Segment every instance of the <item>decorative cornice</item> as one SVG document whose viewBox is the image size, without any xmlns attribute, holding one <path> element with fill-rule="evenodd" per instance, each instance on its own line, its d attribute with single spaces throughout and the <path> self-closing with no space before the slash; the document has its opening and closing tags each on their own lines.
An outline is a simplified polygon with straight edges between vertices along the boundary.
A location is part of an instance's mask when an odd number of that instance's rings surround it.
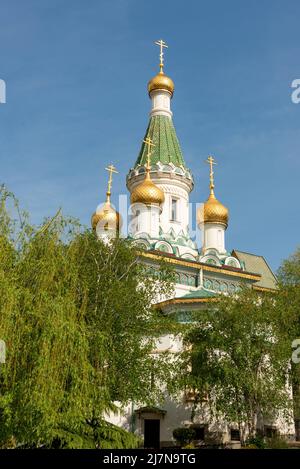
<svg viewBox="0 0 300 469">
<path fill-rule="evenodd" d="M 253 273 L 242 271 L 237 272 L 236 270 L 230 270 L 227 265 L 225 270 L 223 267 L 209 265 L 195 261 L 188 261 L 175 257 L 170 257 L 163 254 L 154 253 L 138 251 L 140 256 L 148 258 L 155 260 L 161 260 L 162 258 L 167 262 L 172 264 L 179 265 L 191 268 L 198 270 L 202 270 L 207 271 L 224 274 L 230 276 L 232 276 L 255 281 L 259 281 L 262 275 Z"/>
<path fill-rule="evenodd" d="M 185 298 L 183 297 L 175 298 L 163 301 L 154 305 L 153 306 L 157 309 L 162 309 L 166 307 L 171 305 L 186 304 L 193 304 L 198 305 L 196 304 L 210 303 L 218 301 L 220 297 L 218 296 L 219 297 L 201 298 Z M 276 293 L 276 290 L 261 287 L 253 285 L 253 289 L 257 291 Z"/>
<path fill-rule="evenodd" d="M 182 297 L 184 298 L 175 298 L 168 300 L 163 301 L 154 305 L 153 306 L 158 309 L 166 307 L 170 305 L 183 304 L 191 304 L 206 303 L 215 302 L 219 299 L 213 297 L 209 298 L 186 298 Z"/>
<path fill-rule="evenodd" d="M 176 173 L 176 168 L 169 172 L 163 171 L 160 163 L 152 167 L 150 173 L 152 181 L 164 190 L 165 192 L 174 193 L 174 185 L 181 191 L 178 195 L 180 195 L 187 200 L 187 195 L 183 192 L 186 191 L 191 192 L 194 186 L 193 178 L 186 171 L 184 174 L 180 174 Z M 136 185 L 140 183 L 145 177 L 145 173 L 144 171 L 140 173 L 138 169 L 135 168 L 130 170 L 127 176 L 126 180 L 126 184 L 129 191 L 132 191 Z"/>
</svg>

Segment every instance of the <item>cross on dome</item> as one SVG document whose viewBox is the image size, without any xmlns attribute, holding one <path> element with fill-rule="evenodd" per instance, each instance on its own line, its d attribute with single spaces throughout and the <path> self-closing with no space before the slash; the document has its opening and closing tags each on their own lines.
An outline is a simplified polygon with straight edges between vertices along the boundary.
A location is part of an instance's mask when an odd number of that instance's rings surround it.
<svg viewBox="0 0 300 469">
<path fill-rule="evenodd" d="M 164 63 L 164 54 L 163 50 L 164 48 L 168 48 L 168 46 L 165 41 L 164 41 L 161 39 L 157 41 L 154 43 L 160 47 L 160 69 L 161 73 L 163 71 Z"/>
<path fill-rule="evenodd" d="M 161 39 L 153 43 L 160 47 L 160 65 L 159 63 L 160 70 L 158 74 L 149 81 L 148 86 L 148 90 L 150 97 L 153 90 L 165 90 L 169 92 L 172 98 L 174 90 L 174 84 L 171 78 L 165 75 L 163 70 L 164 66 L 164 48 L 168 48 L 166 42 Z"/>
<path fill-rule="evenodd" d="M 210 189 L 214 189 L 214 176 L 213 165 L 215 165 L 217 164 L 213 156 L 209 155 L 207 159 L 207 160 L 204 161 L 210 165 Z"/>
<path fill-rule="evenodd" d="M 109 177 L 107 191 L 107 202 L 111 201 L 110 200 L 111 191 L 112 183 L 113 173 L 118 173 L 118 172 L 114 166 L 115 165 L 111 164 L 104 169 L 109 172 Z"/>
</svg>

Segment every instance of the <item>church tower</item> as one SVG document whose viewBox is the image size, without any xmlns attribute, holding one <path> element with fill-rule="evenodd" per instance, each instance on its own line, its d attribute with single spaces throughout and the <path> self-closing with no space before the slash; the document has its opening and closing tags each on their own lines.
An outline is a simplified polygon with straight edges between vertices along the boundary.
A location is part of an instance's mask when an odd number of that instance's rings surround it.
<svg viewBox="0 0 300 469">
<path fill-rule="evenodd" d="M 213 157 L 209 155 L 207 162 L 210 166 L 210 194 L 206 202 L 199 208 L 197 213 L 198 225 L 202 232 L 203 237 L 202 250 L 202 255 L 206 255 L 211 250 L 215 250 L 218 255 L 222 256 L 226 255 L 225 242 L 225 232 L 228 226 L 229 212 L 227 208 L 220 202 L 216 199 L 214 192 L 214 174 L 213 167 L 216 163 Z"/>
<path fill-rule="evenodd" d="M 171 78 L 164 73 L 164 50 L 167 46 L 163 40 L 155 42 L 160 48 L 160 72 L 148 82 L 148 91 L 151 102 L 150 120 L 136 163 L 127 176 L 127 187 L 131 195 L 131 217 L 129 233 L 136 242 L 144 247 L 169 253 L 181 257 L 196 260 L 198 256 L 197 247 L 190 237 L 189 232 L 189 195 L 194 186 L 193 177 L 186 165 L 183 156 L 172 120 L 171 102 L 174 92 L 174 84 Z M 153 207 L 151 216 L 147 213 L 146 208 L 142 209 L 136 206 L 136 192 L 144 180 L 150 181 L 161 193 Z M 137 201 L 141 204 L 141 198 Z"/>
</svg>

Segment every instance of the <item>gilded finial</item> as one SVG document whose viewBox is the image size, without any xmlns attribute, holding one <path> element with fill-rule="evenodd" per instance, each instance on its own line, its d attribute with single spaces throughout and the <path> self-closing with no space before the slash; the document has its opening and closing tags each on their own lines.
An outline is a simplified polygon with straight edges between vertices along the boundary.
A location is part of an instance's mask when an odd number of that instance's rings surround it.
<svg viewBox="0 0 300 469">
<path fill-rule="evenodd" d="M 155 145 L 150 137 L 146 137 L 146 139 L 142 141 L 146 144 L 147 148 L 147 165 L 146 167 L 147 175 L 149 175 L 151 167 L 150 160 L 151 155 L 152 151 L 152 147 L 156 146 Z"/>
<path fill-rule="evenodd" d="M 111 164 L 109 166 L 104 169 L 109 172 L 109 177 L 107 190 L 106 195 L 107 197 L 106 202 L 109 203 L 110 201 L 111 192 L 112 182 L 113 173 L 118 173 L 118 172 L 114 166 L 115 165 Z"/>
<path fill-rule="evenodd" d="M 168 48 L 168 45 L 161 39 L 155 42 L 156 45 L 160 46 L 160 63 L 159 65 L 160 69 L 160 73 L 163 73 L 164 61 L 164 54 L 163 50 L 164 48 Z"/>
<path fill-rule="evenodd" d="M 210 188 L 211 192 L 213 192 L 214 186 L 214 176 L 213 165 L 215 165 L 217 164 L 213 156 L 210 155 L 209 157 L 204 161 L 210 165 Z"/>
<path fill-rule="evenodd" d="M 164 68 L 164 48 L 168 48 L 168 45 L 161 39 L 154 43 L 160 47 L 160 62 L 159 64 L 160 70 L 148 83 L 148 90 L 150 98 L 152 91 L 157 90 L 164 90 L 169 92 L 172 98 L 174 91 L 174 84 L 171 78 L 165 75 L 163 68 Z"/>
</svg>

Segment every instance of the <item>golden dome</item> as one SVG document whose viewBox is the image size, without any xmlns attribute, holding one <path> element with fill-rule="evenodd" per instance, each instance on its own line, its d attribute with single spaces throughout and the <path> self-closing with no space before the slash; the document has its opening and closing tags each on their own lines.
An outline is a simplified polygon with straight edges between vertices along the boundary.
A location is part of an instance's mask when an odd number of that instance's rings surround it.
<svg viewBox="0 0 300 469">
<path fill-rule="evenodd" d="M 96 212 L 92 215 L 91 222 L 93 230 L 95 230 L 99 222 L 101 222 L 102 226 L 105 231 L 116 231 L 118 232 L 122 223 L 121 217 L 119 213 L 111 206 L 109 198 L 103 205 L 97 208 Z"/>
<path fill-rule="evenodd" d="M 144 180 L 138 185 L 134 188 L 131 194 L 131 204 L 137 203 L 141 203 L 146 205 L 157 204 L 161 204 L 165 201 L 164 192 L 160 188 L 153 183 L 150 177 L 150 170 L 151 169 L 147 168 L 146 176 Z"/>
<path fill-rule="evenodd" d="M 164 74 L 165 73 L 161 70 L 158 74 L 151 79 L 148 84 L 148 90 L 149 94 L 154 90 L 164 90 L 168 91 L 172 95 L 173 95 L 174 89 L 174 83 L 171 78 Z"/>
<path fill-rule="evenodd" d="M 218 223 L 228 226 L 229 214 L 228 210 L 221 202 L 217 200 L 214 194 L 214 190 L 211 189 L 210 195 L 206 202 L 205 202 L 203 206 L 198 209 L 198 223 Z"/>
</svg>

